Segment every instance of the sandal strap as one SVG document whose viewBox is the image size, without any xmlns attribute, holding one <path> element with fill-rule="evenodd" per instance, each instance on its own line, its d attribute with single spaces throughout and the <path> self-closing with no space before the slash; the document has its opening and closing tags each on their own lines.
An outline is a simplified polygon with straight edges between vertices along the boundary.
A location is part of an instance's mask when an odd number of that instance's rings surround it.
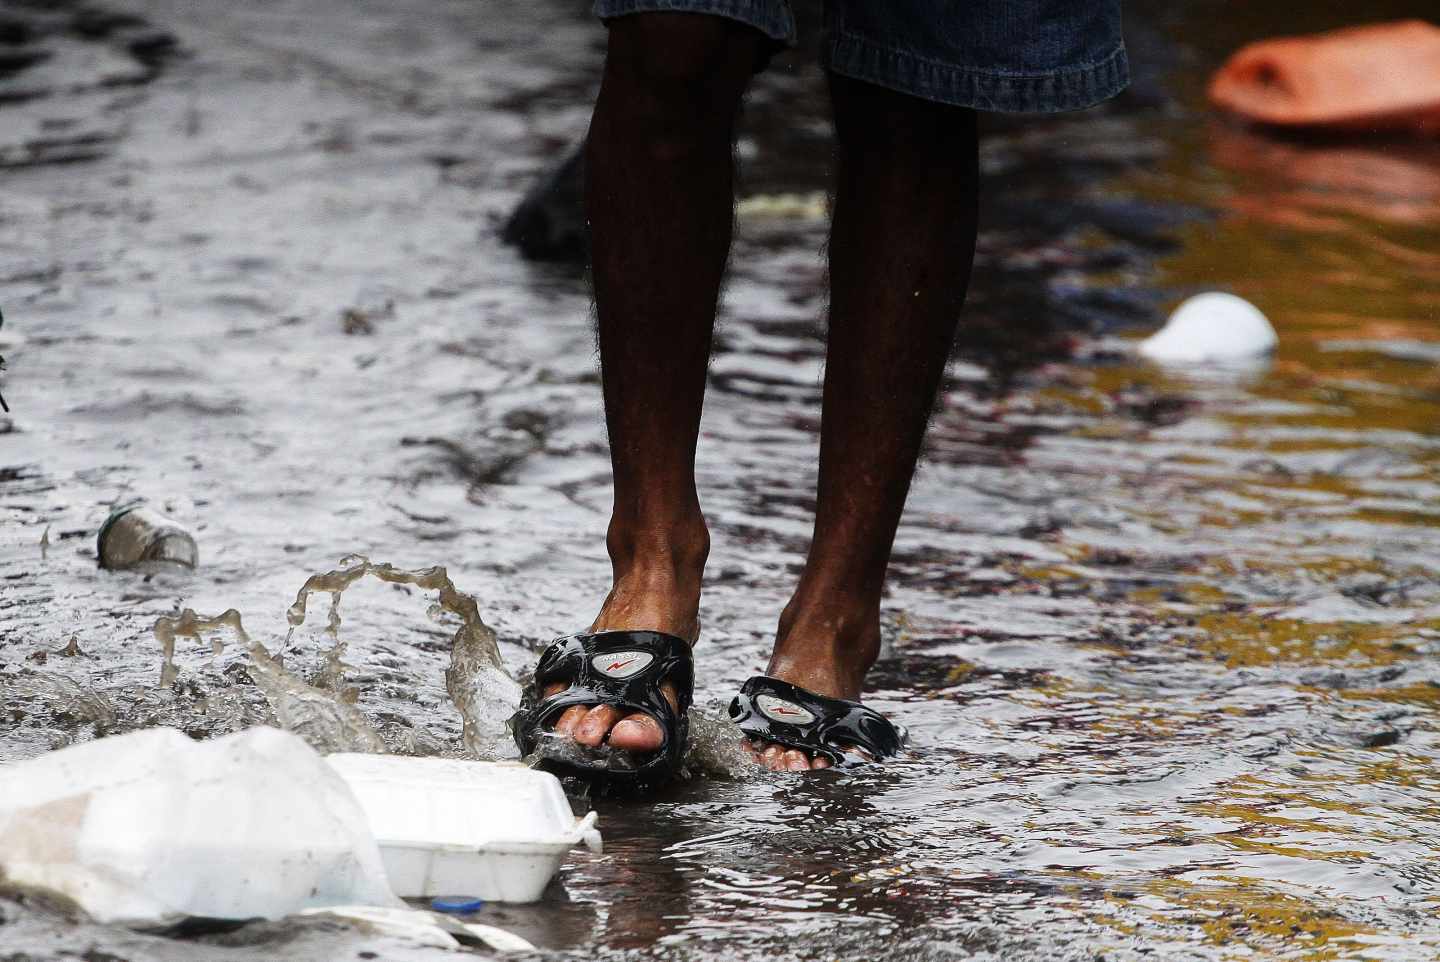
<svg viewBox="0 0 1440 962">
<path fill-rule="evenodd" d="M 856 701 L 828 697 L 768 676 L 755 676 L 745 682 L 729 707 L 730 719 L 748 736 L 825 757 L 835 766 L 860 761 L 855 749 L 863 750 L 876 759 L 893 757 L 901 751 L 908 732 L 879 713 Z"/>
<path fill-rule="evenodd" d="M 619 630 L 569 635 L 556 639 L 542 654 L 512 727 L 522 755 L 531 755 L 543 733 L 571 706 L 609 705 L 628 713 L 641 712 L 656 718 L 663 732 L 662 745 L 644 762 L 636 766 L 634 774 L 651 776 L 661 769 L 677 771 L 683 758 L 688 734 L 688 712 L 693 696 L 693 662 L 689 644 L 678 636 L 647 630 Z M 659 687 L 667 681 L 675 687 L 678 710 L 672 707 Z M 546 687 L 559 682 L 568 687 L 548 697 L 540 696 Z"/>
</svg>

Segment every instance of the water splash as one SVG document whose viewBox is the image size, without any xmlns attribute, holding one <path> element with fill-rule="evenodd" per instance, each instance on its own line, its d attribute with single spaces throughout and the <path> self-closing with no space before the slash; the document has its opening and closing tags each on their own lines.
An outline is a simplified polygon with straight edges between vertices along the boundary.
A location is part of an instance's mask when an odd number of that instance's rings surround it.
<svg viewBox="0 0 1440 962">
<path fill-rule="evenodd" d="M 412 570 L 402 569 L 387 563 L 373 563 L 363 556 L 352 555 L 342 559 L 338 568 L 309 577 L 286 613 L 290 628 L 286 641 L 305 620 L 310 595 L 327 592 L 330 597 L 325 632 L 334 640 L 317 679 L 322 687 L 342 692 L 345 644 L 340 638 L 340 603 L 343 593 L 366 574 L 386 583 L 411 585 L 438 593 L 438 602 L 428 610 L 432 618 L 449 611 L 462 621 L 452 640 L 451 663 L 445 674 L 447 692 L 462 716 L 464 745 L 469 753 L 482 758 L 514 755 L 505 724 L 520 702 L 520 686 L 505 668 L 494 631 L 484 623 L 474 598 L 456 588 L 443 565 Z"/>
<path fill-rule="evenodd" d="M 340 604 L 345 591 L 367 575 L 387 583 L 411 585 L 438 593 L 438 602 L 428 610 L 433 617 L 449 611 L 462 621 L 451 642 L 451 664 L 446 671 L 446 690 L 462 717 L 464 746 L 470 754 L 484 759 L 513 754 L 504 724 L 519 702 L 520 688 L 503 666 L 495 633 L 483 621 L 474 598 L 456 589 L 443 565 L 410 570 L 352 555 L 342 559 L 337 568 L 309 576 L 286 613 L 289 627 L 284 643 L 287 649 L 297 629 L 305 623 L 309 598 L 316 593 L 330 596 L 324 633 L 332 640 L 312 685 L 289 673 L 274 655 L 246 632 L 235 608 L 213 617 L 202 616 L 190 609 L 158 619 L 153 630 L 162 647 L 161 687 L 169 687 L 179 678 L 174 656 L 177 636 L 209 641 L 213 655 L 220 655 L 224 649 L 223 632 L 230 632 L 250 656 L 250 676 L 264 694 L 281 726 L 306 738 L 317 750 L 385 752 L 385 744 L 355 704 L 359 691 L 345 687 L 345 642 L 341 637 Z"/>
<path fill-rule="evenodd" d="M 217 655 L 223 651 L 224 644 L 221 632 L 228 630 L 249 656 L 249 676 L 265 696 L 280 726 L 302 737 L 319 752 L 353 751 L 383 753 L 387 748 L 365 718 L 354 706 L 307 684 L 284 669 L 261 643 L 250 638 L 243 626 L 240 613 L 232 608 L 217 616 L 205 617 L 188 608 L 174 616 L 161 616 L 154 625 L 154 633 L 162 648 L 163 656 L 161 686 L 169 686 L 179 677 L 174 658 L 176 637 L 190 637 L 200 641 L 208 635 L 212 649 Z"/>
<path fill-rule="evenodd" d="M 686 767 L 692 774 L 731 778 L 749 778 L 757 775 L 762 771 L 746 748 L 746 741 L 742 733 L 729 719 L 726 713 L 718 707 L 711 709 L 692 706 L 690 713 L 690 741 L 686 757 Z"/>
</svg>

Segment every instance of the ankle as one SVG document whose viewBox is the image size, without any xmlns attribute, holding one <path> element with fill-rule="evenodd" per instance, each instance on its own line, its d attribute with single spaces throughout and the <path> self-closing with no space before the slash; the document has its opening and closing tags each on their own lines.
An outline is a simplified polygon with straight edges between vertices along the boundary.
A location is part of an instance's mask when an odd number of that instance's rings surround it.
<svg viewBox="0 0 1440 962">
<path fill-rule="evenodd" d="M 693 642 L 698 634 L 698 611 L 704 563 L 708 555 L 709 541 L 702 519 L 698 525 L 651 527 L 641 530 L 612 521 L 607 541 L 612 560 L 613 585 L 591 628 L 595 631 L 613 629 L 645 629 L 666 632 Z"/>
<path fill-rule="evenodd" d="M 799 590 L 781 615 L 774 649 L 766 674 L 832 697 L 857 698 L 862 690 L 865 677 L 880 652 L 879 600 L 836 594 L 808 596 Z"/>
<path fill-rule="evenodd" d="M 692 583 L 697 593 L 710 547 L 708 529 L 697 509 L 692 515 L 672 522 L 640 524 L 629 523 L 617 515 L 613 516 L 607 534 L 607 547 L 612 563 L 612 570 L 615 583 L 634 582 L 638 584 L 670 582 L 683 585 Z"/>
<path fill-rule="evenodd" d="M 679 636 L 692 644 L 697 640 L 699 629 L 700 578 L 698 574 L 692 577 L 662 567 L 634 568 L 622 575 L 617 575 L 600 611 L 590 627 L 591 631 L 624 629 L 657 631 Z"/>
</svg>

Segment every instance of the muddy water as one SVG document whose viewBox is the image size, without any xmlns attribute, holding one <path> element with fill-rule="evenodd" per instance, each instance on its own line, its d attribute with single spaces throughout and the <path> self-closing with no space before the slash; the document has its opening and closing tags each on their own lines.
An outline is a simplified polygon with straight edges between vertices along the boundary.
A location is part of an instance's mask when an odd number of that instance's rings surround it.
<svg viewBox="0 0 1440 962">
<path fill-rule="evenodd" d="M 864 773 L 745 777 L 718 764 L 649 802 L 599 800 L 606 854 L 576 854 L 542 905 L 486 912 L 555 953 L 601 958 L 1430 959 L 1440 953 L 1437 851 L 1440 672 L 1440 148 L 1273 141 L 1215 124 L 1197 97 L 1203 73 L 1237 43 L 1265 33 L 1343 23 L 1339 5 L 1309 5 L 1303 24 L 1196 4 L 1133 11 L 1137 88 L 1121 102 L 1076 118 L 990 122 L 983 153 L 989 191 L 967 331 L 896 548 L 883 655 L 866 698 L 911 727 L 914 756 Z M 12 415 L 0 420 L 0 761 L 156 723 L 204 737 L 267 721 L 418 754 L 481 754 L 504 746 L 494 717 L 505 683 L 456 684 L 489 669 L 489 630 L 508 669 L 521 672 L 551 636 L 583 625 L 604 592 L 608 473 L 584 283 L 572 269 L 526 265 L 495 241 L 495 224 L 543 166 L 583 130 L 602 38 L 577 3 L 437 0 L 243 5 L 152 0 L 120 22 L 65 6 L 0 5 L 15 54 L 0 71 L 0 342 Z M 704 603 L 699 702 L 713 709 L 758 668 L 808 536 L 820 367 L 823 225 L 810 204 L 750 204 L 741 218 L 700 450 L 700 481 L 715 544 Z M 127 959 L 426 957 L 355 931 L 287 923 L 166 939 L 68 923 L 46 906 L 0 901 L 0 946 L 44 959 L 94 949 Z M 1268 369 L 1220 379 L 1135 365 L 1123 349 L 1183 293 L 1221 286 L 1247 295 L 1277 322 L 1282 348 Z M 746 195 L 823 190 L 827 161 L 822 85 L 803 57 L 791 57 L 758 82 L 740 147 Z M 92 539 L 110 504 L 142 494 L 197 532 L 202 564 L 194 573 L 98 571 Z M 170 683 L 152 627 L 187 610 L 242 613 L 250 644 L 227 629 L 177 635 Z M 331 618 L 288 608 L 303 587 L 344 596 Z M 355 553 L 413 576 L 361 577 Z"/>
</svg>

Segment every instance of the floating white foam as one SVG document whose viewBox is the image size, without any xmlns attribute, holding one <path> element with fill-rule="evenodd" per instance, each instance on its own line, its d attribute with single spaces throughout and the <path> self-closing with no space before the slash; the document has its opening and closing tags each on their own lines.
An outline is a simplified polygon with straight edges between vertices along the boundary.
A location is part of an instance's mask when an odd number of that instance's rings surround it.
<svg viewBox="0 0 1440 962">
<path fill-rule="evenodd" d="M 1137 350 L 1139 355 L 1153 361 L 1168 364 L 1192 364 L 1245 362 L 1273 352 L 1279 341 L 1272 326 L 1261 311 L 1243 298 L 1224 292 L 1208 292 L 1188 298 L 1171 315 L 1162 329 L 1139 344 Z"/>
</svg>

